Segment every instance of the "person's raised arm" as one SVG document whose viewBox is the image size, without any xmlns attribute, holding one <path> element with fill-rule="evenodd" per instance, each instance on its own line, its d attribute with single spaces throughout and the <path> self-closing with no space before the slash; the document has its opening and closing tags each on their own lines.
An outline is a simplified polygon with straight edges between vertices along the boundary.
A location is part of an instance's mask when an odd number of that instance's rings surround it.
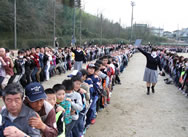
<svg viewBox="0 0 188 137">
<path fill-rule="evenodd" d="M 150 54 L 148 53 L 141 48 L 139 47 L 137 48 L 143 55 L 148 56 Z"/>
</svg>

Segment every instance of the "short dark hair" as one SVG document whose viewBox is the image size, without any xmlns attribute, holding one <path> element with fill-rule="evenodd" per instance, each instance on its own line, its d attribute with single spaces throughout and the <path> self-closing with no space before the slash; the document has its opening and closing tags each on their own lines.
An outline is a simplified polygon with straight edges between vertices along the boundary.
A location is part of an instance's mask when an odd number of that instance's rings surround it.
<svg viewBox="0 0 188 137">
<path fill-rule="evenodd" d="M 55 94 L 55 91 L 51 88 L 47 88 L 46 90 L 45 88 L 45 93 L 48 94 Z"/>
<path fill-rule="evenodd" d="M 77 76 L 74 76 L 71 78 L 72 82 L 79 81 L 81 82 L 81 77 Z"/>
<path fill-rule="evenodd" d="M 108 59 L 108 55 L 107 57 L 106 55 L 102 57 L 102 61 L 104 59 Z"/>
<path fill-rule="evenodd" d="M 96 63 L 95 64 L 95 71 L 98 71 L 100 67 L 100 65 Z"/>
<path fill-rule="evenodd" d="M 21 50 L 18 50 L 18 54 L 23 54 L 25 51 L 23 49 L 19 49 Z"/>
<path fill-rule="evenodd" d="M 86 69 L 81 69 L 80 71 L 82 74 L 82 76 L 86 75 L 87 77 L 88 73 Z"/>
<path fill-rule="evenodd" d="M 60 90 L 65 90 L 65 86 L 61 84 L 55 84 L 52 89 L 56 92 L 58 92 Z"/>
<path fill-rule="evenodd" d="M 151 51 L 157 51 L 157 49 L 153 47 Z"/>
<path fill-rule="evenodd" d="M 35 49 L 39 49 L 41 48 L 37 46 Z"/>
<path fill-rule="evenodd" d="M 7 53 L 11 51 L 7 48 L 5 48 L 5 52 Z"/>
<path fill-rule="evenodd" d="M 102 61 L 100 60 L 96 60 L 96 63 L 100 65 L 101 63 L 102 65 Z"/>
<path fill-rule="evenodd" d="M 64 80 L 62 83 L 62 85 L 65 86 L 65 90 L 73 90 L 74 88 L 73 81 L 68 79 Z"/>
<path fill-rule="evenodd" d="M 22 86 L 20 84 L 16 83 L 10 83 L 12 84 L 8 84 L 2 92 L 3 99 L 5 99 L 5 96 L 10 95 L 12 95 L 21 94 L 22 100 L 24 96 L 24 90 Z"/>
</svg>

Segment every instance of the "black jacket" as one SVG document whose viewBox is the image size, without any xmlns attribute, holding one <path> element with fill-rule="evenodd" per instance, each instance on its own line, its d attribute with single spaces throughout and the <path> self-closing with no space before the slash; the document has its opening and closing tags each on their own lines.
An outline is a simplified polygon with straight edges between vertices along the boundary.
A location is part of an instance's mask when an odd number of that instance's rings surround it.
<svg viewBox="0 0 188 137">
<path fill-rule="evenodd" d="M 158 66 L 161 72 L 162 70 L 160 63 L 160 59 L 158 55 L 156 58 L 153 58 L 151 55 L 151 54 L 144 51 L 140 48 L 138 48 L 139 51 L 146 56 L 147 62 L 146 67 L 153 70 L 157 70 L 157 68 Z"/>
</svg>

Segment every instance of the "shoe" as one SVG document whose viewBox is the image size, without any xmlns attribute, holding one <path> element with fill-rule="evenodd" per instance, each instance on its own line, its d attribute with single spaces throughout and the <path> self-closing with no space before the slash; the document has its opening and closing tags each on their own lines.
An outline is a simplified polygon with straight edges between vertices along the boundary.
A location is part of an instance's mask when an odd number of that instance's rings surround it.
<svg viewBox="0 0 188 137">
<path fill-rule="evenodd" d="M 94 123 L 95 125 L 96 119 L 92 119 L 91 122 L 92 126 Z"/>
<path fill-rule="evenodd" d="M 147 92 L 147 95 L 150 95 L 150 92 Z"/>
<path fill-rule="evenodd" d="M 84 136 L 86 133 L 86 127 L 83 132 Z"/>
<path fill-rule="evenodd" d="M 105 108 L 100 108 L 99 111 L 100 112 Z"/>
<path fill-rule="evenodd" d="M 104 104 L 104 108 L 108 106 L 107 104 Z"/>
<path fill-rule="evenodd" d="M 155 89 L 153 87 L 152 89 L 152 93 L 155 93 Z"/>
<path fill-rule="evenodd" d="M 107 104 L 110 104 L 110 98 L 107 99 Z"/>
<path fill-rule="evenodd" d="M 164 81 L 168 81 L 168 78 L 167 78 L 165 79 L 164 80 Z"/>
</svg>

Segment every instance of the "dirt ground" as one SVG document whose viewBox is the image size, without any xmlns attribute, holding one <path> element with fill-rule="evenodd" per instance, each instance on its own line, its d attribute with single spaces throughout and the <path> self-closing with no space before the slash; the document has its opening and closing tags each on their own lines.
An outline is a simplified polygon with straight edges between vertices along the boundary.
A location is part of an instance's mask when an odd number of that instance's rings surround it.
<svg viewBox="0 0 188 137">
<path fill-rule="evenodd" d="M 112 96 L 111 100 L 111 104 L 105 109 L 101 112 L 98 113 L 97 119 L 95 124 L 90 127 L 85 136 L 86 137 L 188 137 L 188 98 L 184 97 L 178 90 L 174 85 L 166 85 L 163 80 L 165 77 L 159 76 L 159 81 L 156 87 L 156 93 L 149 96 L 146 95 L 146 90 L 145 83 L 142 81 L 143 77 L 146 60 L 142 54 L 139 53 L 134 55 L 125 71 L 121 76 L 122 85 L 115 86 Z M 70 72 L 66 72 L 68 73 L 60 75 L 54 77 L 49 81 L 43 83 L 44 87 L 47 88 L 51 87 L 55 84 L 62 82 Z"/>
<path fill-rule="evenodd" d="M 165 77 L 159 76 L 159 80 L 156 89 L 156 93 L 148 96 L 146 94 L 146 90 L 145 83 L 142 81 L 143 77 L 146 60 L 142 54 L 139 53 L 134 55 L 125 71 L 121 76 L 122 85 L 117 85 L 114 89 L 112 96 L 111 103 L 106 109 L 99 113 L 95 124 L 90 127 L 85 136 L 86 137 L 188 137 L 188 98 L 184 97 L 178 90 L 174 85 L 166 85 L 163 80 Z"/>
</svg>

